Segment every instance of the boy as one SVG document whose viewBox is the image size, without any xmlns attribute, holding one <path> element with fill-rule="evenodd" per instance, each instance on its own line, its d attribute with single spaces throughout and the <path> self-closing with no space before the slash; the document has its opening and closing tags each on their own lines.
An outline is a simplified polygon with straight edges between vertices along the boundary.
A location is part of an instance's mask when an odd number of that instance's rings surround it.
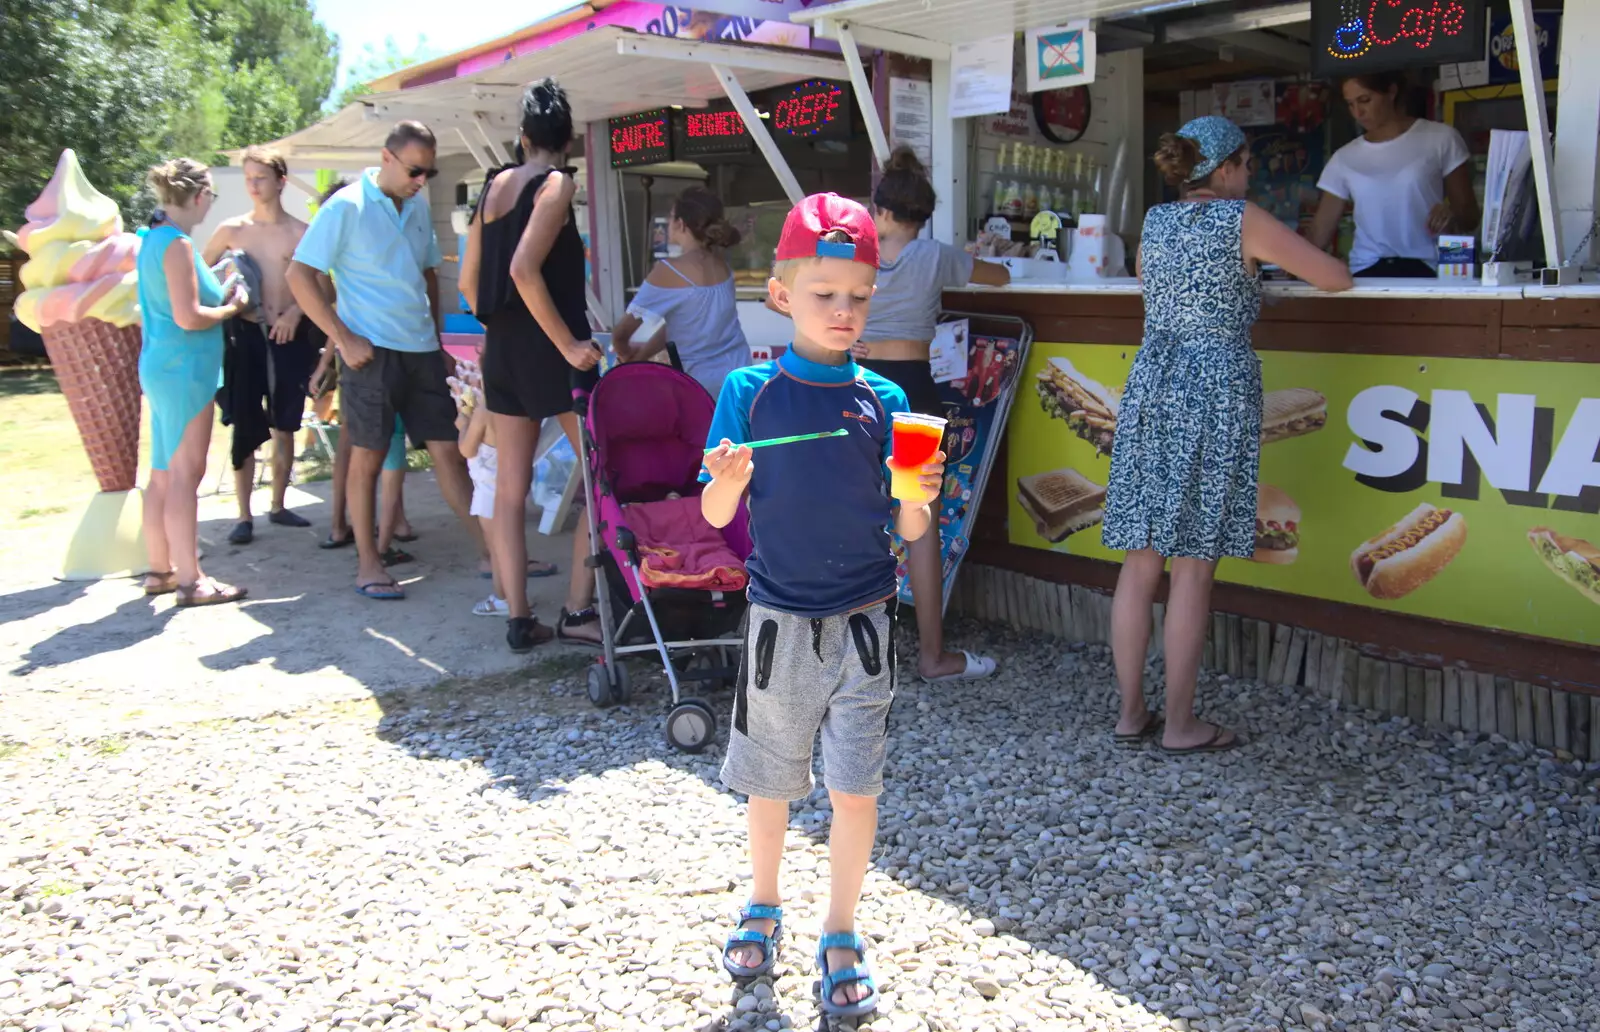
<svg viewBox="0 0 1600 1032">
<path fill-rule="evenodd" d="M 771 302 L 794 321 L 794 345 L 777 361 L 733 371 L 723 386 L 711 428 L 701 510 L 719 528 L 731 522 L 747 489 L 754 553 L 750 561 L 748 634 L 722 781 L 747 797 L 753 884 L 751 897 L 725 947 L 724 967 L 738 980 L 770 972 L 781 933 L 778 878 L 790 803 L 811 793 L 812 745 L 820 728 L 827 789 L 833 805 L 830 904 L 818 950 L 822 1011 L 831 1016 L 856 1016 L 876 1010 L 879 996 L 853 921 L 874 839 L 894 674 L 893 627 L 897 573 L 888 531 L 891 518 L 903 539 L 916 539 L 928 530 L 943 474 L 943 453 L 922 469 L 920 498 L 902 502 L 894 514 L 884 471 L 892 411 L 910 411 L 904 392 L 883 377 L 858 367 L 849 354 L 865 323 L 877 273 L 878 239 L 872 216 L 861 205 L 831 193 L 807 197 L 787 216 L 768 289 Z M 842 428 L 849 434 L 765 448 L 758 463 L 746 442 Z"/>
</svg>

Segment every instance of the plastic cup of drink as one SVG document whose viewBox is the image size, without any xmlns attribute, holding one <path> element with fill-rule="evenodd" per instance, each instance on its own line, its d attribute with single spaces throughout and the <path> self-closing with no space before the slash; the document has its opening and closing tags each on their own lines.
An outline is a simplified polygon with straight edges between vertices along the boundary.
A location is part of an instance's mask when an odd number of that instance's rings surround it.
<svg viewBox="0 0 1600 1032">
<path fill-rule="evenodd" d="M 892 414 L 890 471 L 891 477 L 890 494 L 897 499 L 920 499 L 923 494 L 920 481 L 922 467 L 929 463 L 939 450 L 947 422 L 945 418 L 909 412 L 896 412 Z"/>
</svg>

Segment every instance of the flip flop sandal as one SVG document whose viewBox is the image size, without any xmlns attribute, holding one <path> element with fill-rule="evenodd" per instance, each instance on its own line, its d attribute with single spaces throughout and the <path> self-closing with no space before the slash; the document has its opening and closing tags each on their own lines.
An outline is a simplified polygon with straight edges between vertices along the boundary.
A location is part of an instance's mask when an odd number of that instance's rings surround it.
<svg viewBox="0 0 1600 1032">
<path fill-rule="evenodd" d="M 403 590 L 394 581 L 375 581 L 356 586 L 355 591 L 366 598 L 377 600 L 402 600 L 406 597 Z"/>
<path fill-rule="evenodd" d="M 598 650 L 603 649 L 603 641 L 599 639 L 591 639 L 567 634 L 567 628 L 581 626 L 598 622 L 600 618 L 596 610 L 592 606 L 576 612 L 570 612 L 563 607 L 556 629 L 556 640 L 560 643 Z"/>
<path fill-rule="evenodd" d="M 543 562 L 539 560 L 529 560 L 526 577 L 530 579 L 547 577 L 555 575 L 559 571 L 555 564 Z M 479 578 L 488 580 L 494 577 L 492 572 L 479 570 Z M 536 568 L 536 565 L 543 568 Z"/>
<path fill-rule="evenodd" d="M 1174 748 L 1162 746 L 1164 752 L 1176 755 L 1199 753 L 1214 753 L 1232 750 L 1243 744 L 1243 739 L 1236 734 L 1229 740 L 1222 741 L 1224 736 L 1230 734 L 1227 728 L 1213 724 L 1213 734 L 1207 741 L 1194 746 Z"/>
<path fill-rule="evenodd" d="M 984 679 L 992 675 L 997 669 L 997 662 L 989 657 L 976 655 L 963 649 L 962 654 L 965 658 L 964 670 L 956 673 L 933 676 L 924 676 L 919 673 L 919 679 L 925 684 L 937 684 L 968 680 Z"/>
<path fill-rule="evenodd" d="M 819 988 L 819 1005 L 825 1015 L 835 1017 L 858 1017 L 875 1011 L 879 1004 L 879 995 L 874 979 L 866 962 L 864 942 L 857 933 L 826 933 L 819 939 L 816 957 L 821 977 Z M 828 949 L 849 949 L 857 954 L 859 961 L 856 965 L 836 971 L 830 971 L 827 964 Z M 834 1001 L 833 997 L 838 988 L 858 983 L 868 991 L 860 1000 L 847 1004 L 841 1004 Z"/>
<path fill-rule="evenodd" d="M 176 571 L 170 571 L 160 575 L 150 574 L 146 575 L 146 583 L 143 588 L 143 594 L 147 597 L 154 597 L 175 592 L 178 587 Z M 153 585 L 149 583 L 149 578 L 157 576 L 160 578 L 158 583 Z"/>
<path fill-rule="evenodd" d="M 243 599 L 247 594 L 247 589 L 220 583 L 208 578 L 186 589 L 180 585 L 175 588 L 176 597 L 175 602 L 176 607 L 184 608 L 201 607 L 230 603 Z M 203 594 L 196 593 L 201 584 L 209 584 L 211 590 Z"/>
<path fill-rule="evenodd" d="M 419 536 L 414 531 L 405 535 L 396 534 L 393 536 L 394 540 L 403 543 L 411 543 L 417 541 Z"/>
<path fill-rule="evenodd" d="M 353 534 L 348 534 L 341 539 L 336 539 L 330 531 L 328 536 L 319 543 L 319 548 L 329 550 L 342 548 L 350 546 L 354 544 L 354 539 Z"/>
<path fill-rule="evenodd" d="M 415 557 L 401 548 L 391 546 L 380 556 L 382 564 L 386 567 L 415 562 Z"/>
<path fill-rule="evenodd" d="M 1147 714 L 1147 719 L 1145 723 L 1138 731 L 1130 733 L 1114 733 L 1114 741 L 1116 745 L 1127 746 L 1137 745 L 1156 734 L 1163 727 L 1164 721 L 1160 716 L 1152 712 Z"/>
<path fill-rule="evenodd" d="M 727 937 L 722 956 L 722 962 L 726 971 L 737 980 L 753 979 L 770 973 L 775 963 L 783 929 L 781 907 L 750 903 L 740 909 L 739 926 Z M 737 947 L 747 945 L 759 947 L 762 952 L 762 961 L 754 967 L 746 967 L 732 962 L 728 954 Z M 771 920 L 776 923 L 770 936 L 752 928 L 744 928 L 745 924 L 753 920 Z"/>
</svg>

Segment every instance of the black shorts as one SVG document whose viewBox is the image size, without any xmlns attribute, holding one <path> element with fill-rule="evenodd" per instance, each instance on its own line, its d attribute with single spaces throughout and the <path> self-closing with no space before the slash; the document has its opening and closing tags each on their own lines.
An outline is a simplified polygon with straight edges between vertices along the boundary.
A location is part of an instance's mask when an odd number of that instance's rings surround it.
<svg viewBox="0 0 1600 1032">
<path fill-rule="evenodd" d="M 911 411 L 922 414 L 944 417 L 945 411 L 938 387 L 931 374 L 931 364 L 925 360 L 861 360 L 859 364 L 891 381 L 901 388 L 907 396 Z"/>
<path fill-rule="evenodd" d="M 237 318 L 231 319 L 228 329 L 241 352 L 240 361 L 248 365 L 249 381 L 263 385 L 271 429 L 293 433 L 301 428 L 311 375 L 317 364 L 325 337 L 310 319 L 302 317 L 293 339 L 281 345 L 270 342 L 266 327 L 259 323 Z M 234 396 L 235 405 L 242 403 L 244 399 Z"/>
<path fill-rule="evenodd" d="M 398 417 L 411 441 L 420 444 L 436 441 L 455 441 L 458 435 L 455 425 L 456 409 L 447 384 L 443 351 L 405 352 L 374 346 L 372 360 L 357 370 L 347 365 L 341 356 L 339 374 L 341 419 L 354 447 L 387 453 Z"/>
<path fill-rule="evenodd" d="M 574 392 L 587 393 L 593 390 L 599 376 L 597 367 L 583 372 L 574 368 L 530 317 L 514 318 L 522 313 L 506 312 L 506 318 L 492 320 L 486 327 L 481 371 L 487 408 L 492 413 L 526 418 L 537 421 L 574 410 Z"/>
</svg>

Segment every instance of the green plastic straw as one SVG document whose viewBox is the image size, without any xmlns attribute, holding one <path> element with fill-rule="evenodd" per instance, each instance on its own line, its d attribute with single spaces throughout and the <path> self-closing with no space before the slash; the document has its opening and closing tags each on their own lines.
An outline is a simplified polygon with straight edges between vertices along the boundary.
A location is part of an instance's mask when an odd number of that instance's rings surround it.
<svg viewBox="0 0 1600 1032">
<path fill-rule="evenodd" d="M 764 447 L 832 437 L 848 436 L 848 428 L 840 428 L 833 431 L 798 435 L 748 442 L 741 446 L 754 449 Z M 717 449 L 707 449 L 707 454 Z"/>
</svg>

